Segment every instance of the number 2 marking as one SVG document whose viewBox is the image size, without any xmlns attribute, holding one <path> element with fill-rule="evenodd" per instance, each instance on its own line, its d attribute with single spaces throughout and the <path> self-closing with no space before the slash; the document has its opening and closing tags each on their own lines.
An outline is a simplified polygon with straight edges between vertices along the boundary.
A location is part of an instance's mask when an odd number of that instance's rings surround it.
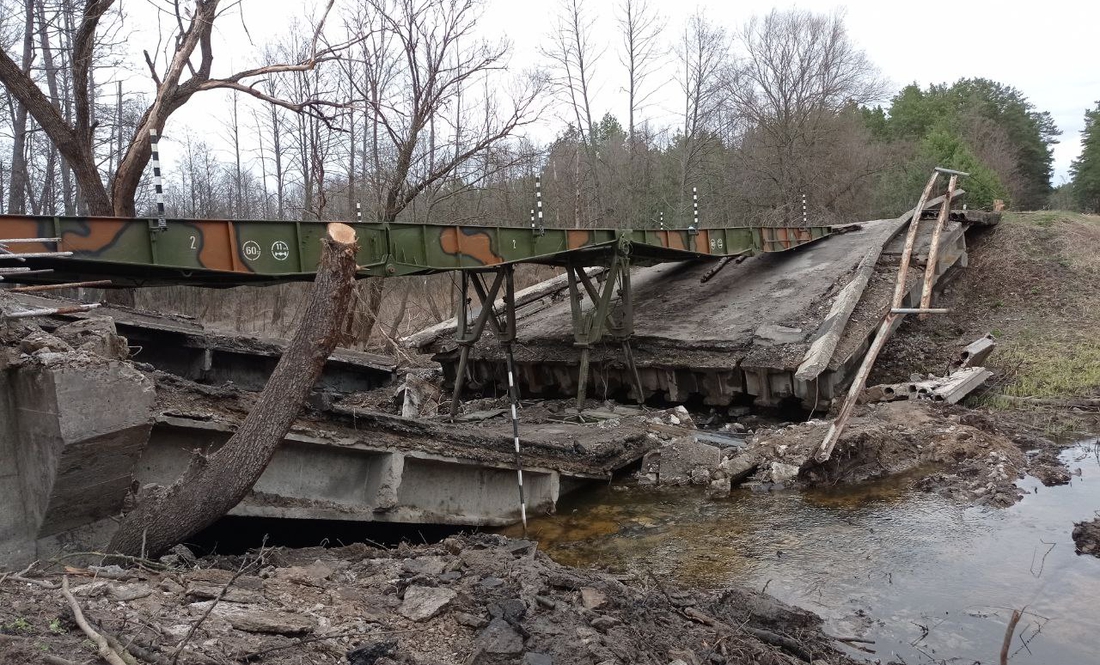
<svg viewBox="0 0 1100 665">
<path fill-rule="evenodd" d="M 191 237 L 190 235 L 190 247 L 192 250 L 197 249 L 196 242 L 196 236 L 192 235 Z"/>
</svg>

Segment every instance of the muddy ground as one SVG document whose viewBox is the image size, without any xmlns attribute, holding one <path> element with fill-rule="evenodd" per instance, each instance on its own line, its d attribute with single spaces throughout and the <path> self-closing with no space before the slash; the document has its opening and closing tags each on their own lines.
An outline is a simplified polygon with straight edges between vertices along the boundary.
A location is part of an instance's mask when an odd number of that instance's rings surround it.
<svg viewBox="0 0 1100 665">
<path fill-rule="evenodd" d="M 1100 216 L 1054 211 L 1007 213 L 1000 225 L 975 231 L 969 238 L 969 267 L 956 271 L 934 305 L 951 310 L 948 314 L 932 316 L 923 321 L 909 316 L 892 337 L 873 369 L 868 385 L 903 382 L 915 373 L 943 375 L 960 348 L 991 332 L 997 339 L 997 348 L 982 365 L 994 371 L 994 377 L 967 403 L 1002 411 L 1019 411 L 1018 421 L 1024 429 L 1037 428 L 1058 437 L 1098 430 L 1098 407 L 1080 406 L 1100 396 L 1100 346 L 1094 333 L 1100 322 L 1100 292 L 1095 288 L 1100 278 Z M 1058 407 L 1058 401 L 1079 400 L 1077 405 Z"/>
<path fill-rule="evenodd" d="M 1100 558 L 1100 518 L 1089 521 L 1081 522 L 1074 525 L 1072 536 L 1079 554 L 1090 554 Z"/>
<path fill-rule="evenodd" d="M 560 566 L 538 551 L 534 542 L 489 535 L 448 538 L 439 544 L 381 549 L 363 545 L 326 549 L 269 549 L 243 556 L 191 559 L 186 549 L 162 559 L 169 567 L 49 567 L 29 580 L 8 575 L 0 585 L 0 664 L 88 662 L 94 651 L 57 586 L 66 570 L 73 596 L 92 626 L 129 648 L 137 663 L 178 663 L 348 663 L 352 665 L 516 663 L 531 665 L 602 663 L 738 663 L 783 664 L 805 662 L 843 664 L 856 663 L 837 651 L 816 615 L 784 605 L 763 594 L 737 589 L 705 591 L 676 588 L 656 580 L 581 571 Z"/>
</svg>

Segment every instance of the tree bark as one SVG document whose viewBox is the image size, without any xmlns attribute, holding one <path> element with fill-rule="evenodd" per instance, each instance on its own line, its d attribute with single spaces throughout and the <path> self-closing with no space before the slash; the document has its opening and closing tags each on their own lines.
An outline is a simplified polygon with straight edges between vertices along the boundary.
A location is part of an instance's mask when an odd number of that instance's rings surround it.
<svg viewBox="0 0 1100 665">
<path fill-rule="evenodd" d="M 139 502 L 136 508 L 125 515 L 109 546 L 109 551 L 132 556 L 154 556 L 215 522 L 244 498 L 266 468 L 321 374 L 326 360 L 336 346 L 341 325 L 347 313 L 355 277 L 357 245 L 354 230 L 349 226 L 334 223 L 329 225 L 316 278 L 302 322 L 267 383 L 257 403 L 228 442 L 212 454 L 195 456 L 181 477 L 172 485 Z"/>
</svg>

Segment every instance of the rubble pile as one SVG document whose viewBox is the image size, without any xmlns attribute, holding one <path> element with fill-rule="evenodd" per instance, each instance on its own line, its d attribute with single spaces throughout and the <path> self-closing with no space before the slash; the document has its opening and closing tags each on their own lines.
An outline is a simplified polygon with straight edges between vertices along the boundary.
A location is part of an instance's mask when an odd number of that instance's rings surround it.
<svg viewBox="0 0 1100 665">
<path fill-rule="evenodd" d="M 706 485 L 711 498 L 727 497 L 732 487 L 743 486 L 754 490 L 821 484 L 853 483 L 891 475 L 912 474 L 915 487 L 983 505 L 1005 506 L 1014 504 L 1022 493 L 1014 483 L 1029 466 L 1023 451 L 1005 436 L 964 423 L 964 418 L 924 401 L 870 404 L 852 422 L 830 460 L 820 465 L 813 457 L 828 428 L 828 421 L 816 420 L 774 428 L 759 428 L 741 445 L 722 446 L 688 437 L 677 439 L 647 456 L 638 475 L 640 483 L 669 485 L 688 484 Z"/>
<path fill-rule="evenodd" d="M 73 594 L 91 623 L 139 656 L 138 662 L 170 662 L 179 649 L 179 664 L 232 662 L 389 664 L 484 663 L 562 664 L 665 663 L 854 663 L 833 648 L 816 615 L 788 607 L 765 595 L 743 590 L 689 591 L 665 585 L 650 576 L 616 576 L 562 567 L 537 550 L 535 542 L 490 535 L 453 536 L 436 545 L 402 546 L 388 550 L 359 545 L 331 549 L 269 550 L 244 556 L 194 560 L 183 547 L 163 560 L 173 566 L 164 570 L 102 566 L 67 569 Z M 43 652 L 82 663 L 92 654 L 58 590 L 11 579 L 0 584 L 0 622 L 8 636 L 0 635 L 0 664 L 30 663 Z M 35 580 L 55 587 L 56 574 Z"/>
</svg>

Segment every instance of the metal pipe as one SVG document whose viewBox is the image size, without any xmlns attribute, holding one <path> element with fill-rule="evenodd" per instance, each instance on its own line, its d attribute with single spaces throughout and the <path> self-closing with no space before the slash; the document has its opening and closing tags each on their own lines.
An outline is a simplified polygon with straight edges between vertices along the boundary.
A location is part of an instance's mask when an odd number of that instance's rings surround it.
<svg viewBox="0 0 1100 665">
<path fill-rule="evenodd" d="M 100 307 L 98 303 L 75 306 L 47 309 L 28 310 L 4 315 L 10 319 L 27 318 L 43 316 L 59 315 L 84 312 Z"/>
<path fill-rule="evenodd" d="M 950 313 L 951 309 L 939 308 L 892 308 L 889 313 L 896 314 L 941 314 Z"/>
<path fill-rule="evenodd" d="M 60 242 L 62 238 L 17 238 L 13 239 L 4 239 L 0 240 L 0 245 L 27 243 L 53 243 Z"/>
<path fill-rule="evenodd" d="M 0 259 L 12 259 L 23 260 L 29 258 L 69 257 L 73 255 L 73 252 L 69 251 L 65 252 L 56 252 L 28 253 L 16 254 L 12 253 L 4 254 L 0 254 Z"/>
<path fill-rule="evenodd" d="M 111 285 L 112 281 L 109 279 L 101 280 L 78 282 L 53 284 L 16 287 L 8 290 L 10 292 L 29 293 L 64 289 L 67 288 L 87 288 Z"/>
</svg>

